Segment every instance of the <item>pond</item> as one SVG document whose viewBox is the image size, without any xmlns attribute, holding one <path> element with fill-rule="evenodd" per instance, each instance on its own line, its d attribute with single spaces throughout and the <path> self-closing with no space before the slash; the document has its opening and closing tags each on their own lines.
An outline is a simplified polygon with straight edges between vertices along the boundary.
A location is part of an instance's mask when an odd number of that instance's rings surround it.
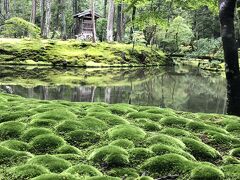
<svg viewBox="0 0 240 180">
<path fill-rule="evenodd" d="M 46 100 L 64 100 L 76 102 L 95 102 L 118 103 L 127 103 L 139 105 L 152 105 L 162 107 L 167 107 L 182 111 L 216 113 L 225 113 L 226 109 L 226 82 L 222 74 L 203 71 L 196 68 L 184 66 L 149 68 L 108 68 L 82 69 L 78 68 L 60 69 L 44 67 L 12 67 L 0 66 L 0 89 L 6 92 L 19 95 L 25 97 Z"/>
</svg>

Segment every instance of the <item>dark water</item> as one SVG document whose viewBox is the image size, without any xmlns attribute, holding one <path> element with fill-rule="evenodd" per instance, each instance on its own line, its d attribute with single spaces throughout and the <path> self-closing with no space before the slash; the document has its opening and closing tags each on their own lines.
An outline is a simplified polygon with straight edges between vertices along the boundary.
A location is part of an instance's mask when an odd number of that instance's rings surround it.
<svg viewBox="0 0 240 180">
<path fill-rule="evenodd" d="M 197 112 L 225 113 L 226 105 L 226 83 L 224 78 L 219 74 L 203 71 L 193 68 L 182 66 L 183 67 L 159 68 L 106 69 L 62 69 L 34 68 L 28 69 L 24 67 L 13 68 L 11 67 L 0 67 L 0 88 L 5 91 L 25 97 L 47 100 L 54 100 L 58 99 L 79 102 L 95 102 L 118 103 L 127 103 L 141 105 L 153 105 L 163 107 L 168 107 L 177 110 Z"/>
</svg>

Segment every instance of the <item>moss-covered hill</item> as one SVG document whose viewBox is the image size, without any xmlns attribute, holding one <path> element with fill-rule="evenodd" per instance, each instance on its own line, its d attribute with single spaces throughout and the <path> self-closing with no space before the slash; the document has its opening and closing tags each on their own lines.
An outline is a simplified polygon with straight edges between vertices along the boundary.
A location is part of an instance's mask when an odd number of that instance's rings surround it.
<svg viewBox="0 0 240 180">
<path fill-rule="evenodd" d="M 18 97 L 4 94 L 0 94 L 0 179 L 13 180 L 29 179 L 40 180 L 73 180 L 78 179 L 101 180 L 116 180 L 124 177 L 129 180 L 134 179 L 149 180 L 154 178 L 171 179 L 215 180 L 228 179 L 240 179 L 240 118 L 229 116 L 210 114 L 199 114 L 176 112 L 170 109 L 162 109 L 155 107 L 148 107 L 119 104 L 112 105 L 101 103 L 74 103 L 63 101 L 43 101 Z"/>
<path fill-rule="evenodd" d="M 0 39 L 0 64 L 22 64 L 43 65 L 76 66 L 86 67 L 119 66 L 135 66 L 158 65 L 166 65 L 172 62 L 166 59 L 163 52 L 154 50 L 143 46 L 136 46 L 134 50 L 132 49 L 132 45 L 128 44 L 124 44 L 114 43 L 116 44 L 100 43 L 94 44 L 87 42 L 82 42 L 74 40 L 65 41 L 43 40 L 12 39 Z"/>
</svg>

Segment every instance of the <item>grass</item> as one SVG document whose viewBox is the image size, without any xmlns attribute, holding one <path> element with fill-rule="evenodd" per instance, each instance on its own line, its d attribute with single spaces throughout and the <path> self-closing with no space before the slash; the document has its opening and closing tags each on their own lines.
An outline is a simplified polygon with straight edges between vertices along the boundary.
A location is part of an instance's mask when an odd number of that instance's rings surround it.
<svg viewBox="0 0 240 180">
<path fill-rule="evenodd" d="M 232 116 L 211 114 L 193 113 L 181 113 L 168 109 L 120 104 L 111 105 L 104 103 L 74 103 L 63 101 L 44 101 L 22 98 L 18 96 L 4 94 L 0 94 L 1 115 L 0 132 L 0 179 L 25 180 L 29 179 L 38 180 L 56 180 L 60 179 L 71 180 L 119 180 L 123 178 L 141 180 L 151 180 L 161 178 L 169 178 L 203 180 L 210 180 L 239 179 L 240 175 L 239 170 L 240 166 L 239 129 L 240 118 Z"/>
</svg>

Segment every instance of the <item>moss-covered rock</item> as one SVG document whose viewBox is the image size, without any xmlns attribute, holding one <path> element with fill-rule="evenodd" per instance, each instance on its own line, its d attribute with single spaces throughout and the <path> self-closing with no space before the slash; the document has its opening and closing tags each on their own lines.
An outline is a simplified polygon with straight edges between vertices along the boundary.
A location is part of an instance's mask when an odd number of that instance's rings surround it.
<svg viewBox="0 0 240 180">
<path fill-rule="evenodd" d="M 77 174 L 79 176 L 102 176 L 103 174 L 96 168 L 90 165 L 83 164 L 80 164 L 73 166 L 67 169 L 65 172 L 71 174 Z"/>
<path fill-rule="evenodd" d="M 99 142 L 101 137 L 99 134 L 93 131 L 87 130 L 75 130 L 77 131 L 73 131 L 67 134 L 65 139 L 66 139 L 67 143 L 68 142 L 72 145 L 78 147 L 86 148 L 94 144 Z"/>
<path fill-rule="evenodd" d="M 39 176 L 43 174 L 47 174 L 50 171 L 42 166 L 29 164 L 25 164 L 25 165 L 16 166 L 9 169 L 6 174 L 6 178 L 8 178 L 12 180 L 23 180 L 33 178 Z"/>
<path fill-rule="evenodd" d="M 211 161 L 213 161 L 219 158 L 220 157 L 220 153 L 212 147 L 204 143 L 193 139 L 187 138 L 183 138 L 182 140 L 189 150 L 192 155 L 198 160 Z"/>
<path fill-rule="evenodd" d="M 58 136 L 57 136 L 53 134 L 45 134 L 37 136 L 30 142 L 31 150 L 32 151 L 39 154 L 46 153 L 51 153 L 53 152 L 60 147 L 65 143 L 63 139 Z"/>
<path fill-rule="evenodd" d="M 61 158 L 56 157 L 52 155 L 39 155 L 34 157 L 28 161 L 28 164 L 39 165 L 43 166 L 50 170 L 52 172 L 56 173 L 60 173 L 67 169 L 71 166 L 71 163 Z"/>
<path fill-rule="evenodd" d="M 165 154 L 165 155 L 153 157 L 144 162 L 144 163 L 142 166 L 142 170 L 149 172 L 151 175 L 152 176 L 156 178 L 157 177 L 165 175 L 174 174 L 178 174 L 182 176 L 183 176 L 187 174 L 195 167 L 195 163 L 192 162 L 180 155 L 174 154 Z"/>
<path fill-rule="evenodd" d="M 224 173 L 219 169 L 215 167 L 206 165 L 201 165 L 192 170 L 190 179 L 195 180 L 220 180 L 224 179 Z"/>
<path fill-rule="evenodd" d="M 111 140 L 112 139 L 126 139 L 134 141 L 140 141 L 144 139 L 146 135 L 146 134 L 141 128 L 131 125 L 119 125 L 117 126 L 116 126 L 111 129 L 109 129 L 108 134 Z"/>
<path fill-rule="evenodd" d="M 25 124 L 20 122 L 10 121 L 9 122 L 5 122 L 0 124 L 0 140 L 5 140 L 13 138 L 19 138 L 19 137 L 22 133 L 25 127 Z"/>
</svg>

